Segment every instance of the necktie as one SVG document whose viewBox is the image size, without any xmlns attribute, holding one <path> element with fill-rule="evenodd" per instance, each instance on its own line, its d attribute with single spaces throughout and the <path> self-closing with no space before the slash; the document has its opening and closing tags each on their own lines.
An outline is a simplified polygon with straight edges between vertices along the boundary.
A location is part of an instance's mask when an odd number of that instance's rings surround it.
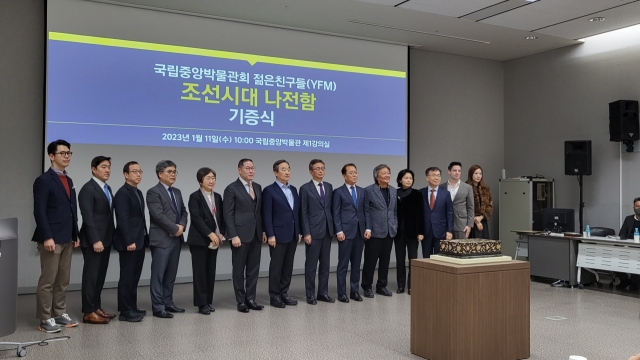
<svg viewBox="0 0 640 360">
<path fill-rule="evenodd" d="M 323 188 L 323 184 L 321 183 L 318 184 L 320 191 L 320 197 L 323 205 L 325 205 L 325 193 Z"/>
<path fill-rule="evenodd" d="M 351 186 L 351 194 L 354 205 L 357 207 L 357 201 L 356 190 L 354 186 Z"/>
<path fill-rule="evenodd" d="M 176 224 L 179 224 L 180 222 L 180 213 L 178 210 L 177 203 L 174 194 L 173 190 L 170 186 L 168 189 L 168 190 L 171 196 L 171 198 L 175 213 L 176 213 Z"/>
<path fill-rule="evenodd" d="M 105 184 L 103 189 L 109 203 L 110 207 L 112 206 L 112 200 L 110 194 L 109 189 L 107 184 Z"/>
<path fill-rule="evenodd" d="M 433 209 L 435 205 L 436 198 L 435 195 L 435 190 L 433 189 L 431 190 L 430 203 L 430 210 L 434 210 Z"/>
<path fill-rule="evenodd" d="M 255 201 L 255 195 L 252 185 L 252 183 L 248 183 L 249 189 L 249 194 L 253 201 L 254 199 Z"/>
</svg>

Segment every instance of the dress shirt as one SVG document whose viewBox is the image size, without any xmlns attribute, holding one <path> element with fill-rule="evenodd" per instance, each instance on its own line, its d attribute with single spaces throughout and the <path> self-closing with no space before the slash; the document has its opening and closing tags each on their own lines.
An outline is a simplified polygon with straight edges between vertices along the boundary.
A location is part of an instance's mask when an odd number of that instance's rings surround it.
<svg viewBox="0 0 640 360">
<path fill-rule="evenodd" d="M 434 190 L 436 190 L 433 193 L 436 200 L 437 200 L 438 188 L 440 187 L 436 186 L 435 188 L 428 187 L 428 192 L 427 196 L 429 205 L 431 205 L 431 191 Z"/>
<path fill-rule="evenodd" d="M 250 183 L 246 181 L 240 177 L 241 178 L 239 178 L 242 183 L 244 186 L 248 194 L 250 194 Z"/>
<path fill-rule="evenodd" d="M 99 186 L 103 191 L 104 194 L 104 188 L 106 184 L 106 183 L 100 180 L 94 176 L 92 178 Z M 111 193 L 109 198 L 108 201 L 110 205 L 110 207 L 112 207 L 112 203 L 113 199 L 111 197 Z M 106 198 L 106 193 L 105 196 Z"/>
<path fill-rule="evenodd" d="M 460 180 L 455 184 L 457 185 L 452 186 L 450 181 L 451 180 L 447 181 L 447 188 L 449 191 L 451 195 L 452 200 L 454 199 L 459 189 L 460 185 Z"/>
<path fill-rule="evenodd" d="M 325 187 L 324 182 L 319 182 L 313 179 L 312 180 L 313 182 L 316 190 L 320 196 L 321 196 L 319 184 L 322 184 L 322 187 L 326 195 L 326 191 Z"/>
<path fill-rule="evenodd" d="M 66 170 L 62 171 L 54 167 L 50 167 L 55 173 L 56 171 L 56 174 L 60 175 L 67 176 L 67 174 Z"/>
<path fill-rule="evenodd" d="M 294 201 L 292 192 L 288 183 L 286 184 L 281 183 L 278 179 L 276 182 L 280 188 L 284 193 L 292 210 L 294 209 Z"/>
</svg>

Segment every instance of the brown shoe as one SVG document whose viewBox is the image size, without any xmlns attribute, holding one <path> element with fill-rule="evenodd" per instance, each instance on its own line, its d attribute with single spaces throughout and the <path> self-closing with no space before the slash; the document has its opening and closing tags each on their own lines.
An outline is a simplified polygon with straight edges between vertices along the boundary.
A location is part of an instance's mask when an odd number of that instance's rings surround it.
<svg viewBox="0 0 640 360">
<path fill-rule="evenodd" d="M 101 309 L 97 309 L 95 312 L 95 313 L 104 318 L 111 319 L 113 319 L 117 316 L 114 314 L 109 314 L 105 312 Z"/>
<path fill-rule="evenodd" d="M 110 320 L 99 315 L 95 312 L 91 312 L 93 313 L 85 313 L 83 317 L 83 323 L 96 324 L 107 324 L 111 321 Z"/>
</svg>

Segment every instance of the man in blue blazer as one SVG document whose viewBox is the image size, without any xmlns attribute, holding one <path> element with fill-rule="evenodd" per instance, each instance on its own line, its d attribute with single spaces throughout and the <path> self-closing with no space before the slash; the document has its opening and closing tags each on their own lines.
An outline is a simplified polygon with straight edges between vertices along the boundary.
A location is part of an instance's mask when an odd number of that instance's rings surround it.
<svg viewBox="0 0 640 360">
<path fill-rule="evenodd" d="M 440 241 L 444 239 L 448 240 L 452 239 L 453 233 L 453 205 L 450 193 L 445 187 L 439 187 L 441 179 L 441 170 L 436 167 L 429 167 L 425 172 L 428 187 L 421 189 L 424 203 L 424 238 L 422 245 L 423 258 L 429 258 L 431 254 L 438 254 L 440 251 Z"/>
<path fill-rule="evenodd" d="M 273 171 L 276 179 L 274 183 L 264 188 L 262 195 L 262 216 L 263 224 L 270 250 L 271 261 L 269 267 L 269 293 L 271 306 L 281 308 L 297 305 L 297 301 L 289 297 L 288 292 L 291 281 L 294 260 L 297 243 L 302 239 L 299 223 L 300 202 L 296 188 L 289 184 L 290 176 L 290 164 L 285 160 L 278 160 L 273 165 Z"/>
<path fill-rule="evenodd" d="M 184 240 L 183 233 L 186 227 L 188 214 L 180 190 L 173 186 L 177 177 L 177 168 L 175 163 L 169 160 L 161 160 L 156 166 L 155 171 L 160 183 L 147 191 L 147 205 L 150 217 L 149 237 L 152 257 L 150 287 L 153 312 L 153 316 L 161 318 L 172 318 L 174 313 L 181 313 L 186 311 L 176 306 L 173 300 L 173 290 L 178 269 L 181 246 Z"/>
<path fill-rule="evenodd" d="M 77 321 L 71 319 L 66 312 L 66 298 L 70 277 L 72 250 L 80 244 L 77 222 L 77 204 L 75 188 L 71 179 L 65 170 L 69 166 L 71 158 L 70 144 L 64 140 L 57 140 L 48 145 L 47 150 L 51 165 L 50 169 L 38 177 L 33 184 L 34 206 L 34 215 L 36 226 L 32 241 L 37 242 L 40 256 L 41 272 L 36 292 L 36 315 L 40 322 L 40 330 L 45 332 L 52 333 L 61 331 L 61 327 L 74 327 L 78 325 Z"/>
<path fill-rule="evenodd" d="M 141 181 L 143 172 L 139 164 L 133 160 L 124 164 L 123 173 L 126 182 L 116 193 L 113 201 L 117 224 L 114 240 L 114 247 L 119 253 L 120 276 L 118 284 L 118 308 L 120 312 L 119 321 L 138 322 L 146 315 L 146 311 L 138 308 L 137 299 L 137 289 L 145 257 L 145 248 L 149 246 L 149 239 L 145 216 L 145 201 L 142 193 L 137 187 Z"/>
<path fill-rule="evenodd" d="M 336 301 L 328 295 L 328 286 L 330 266 L 331 242 L 335 235 L 331 210 L 333 191 L 332 185 L 324 180 L 325 172 L 325 163 L 319 159 L 313 159 L 309 164 L 309 171 L 312 177 L 311 181 L 301 186 L 300 190 L 301 206 L 301 225 L 305 243 L 306 254 L 305 263 L 305 283 L 307 303 L 313 305 L 317 304 L 315 296 L 315 285 L 316 271 L 318 268 L 318 283 L 317 300 L 332 303 Z"/>
<path fill-rule="evenodd" d="M 351 264 L 350 287 L 350 298 L 356 301 L 363 301 L 358 291 L 360 280 L 360 270 L 366 226 L 364 213 L 365 193 L 363 188 L 356 185 L 358 174 L 355 164 L 350 163 L 343 166 L 341 172 L 346 183 L 333 191 L 332 204 L 334 228 L 338 242 L 338 262 L 336 275 L 337 279 L 338 301 L 348 303 L 349 299 L 346 295 L 346 274 L 350 263 Z"/>
</svg>

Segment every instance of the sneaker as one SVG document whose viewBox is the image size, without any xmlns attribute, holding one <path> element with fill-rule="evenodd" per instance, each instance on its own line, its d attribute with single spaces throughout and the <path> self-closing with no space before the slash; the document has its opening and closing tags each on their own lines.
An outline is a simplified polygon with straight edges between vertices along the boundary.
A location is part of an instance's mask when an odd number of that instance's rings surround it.
<svg viewBox="0 0 640 360">
<path fill-rule="evenodd" d="M 78 321 L 74 320 L 72 320 L 68 314 L 65 313 L 60 316 L 55 318 L 55 323 L 61 326 L 62 327 L 70 328 L 78 326 Z"/>
<path fill-rule="evenodd" d="M 40 323 L 40 325 L 39 330 L 48 333 L 53 333 L 60 332 L 61 330 L 60 326 L 56 323 L 55 319 L 52 318 Z"/>
</svg>

